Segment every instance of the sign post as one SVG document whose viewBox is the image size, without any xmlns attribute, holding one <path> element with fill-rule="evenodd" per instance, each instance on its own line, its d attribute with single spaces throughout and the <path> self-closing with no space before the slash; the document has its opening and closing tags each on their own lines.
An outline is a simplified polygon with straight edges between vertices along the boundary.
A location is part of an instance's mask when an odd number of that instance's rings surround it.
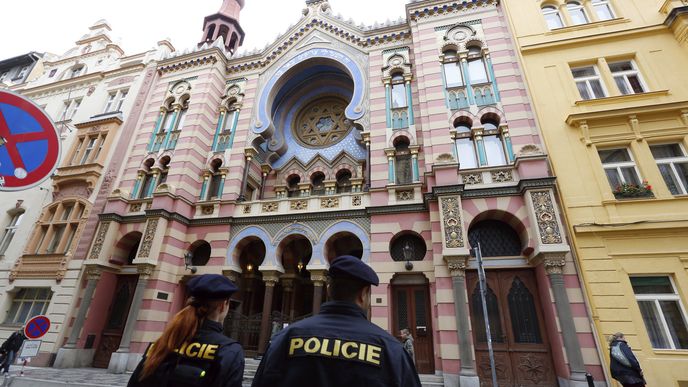
<svg viewBox="0 0 688 387">
<path fill-rule="evenodd" d="M 480 291 L 482 306 L 487 341 L 491 372 L 492 380 L 492 387 L 498 387 L 495 365 L 494 351 L 493 350 L 491 332 L 486 299 L 487 295 L 487 288 L 486 277 L 483 264 L 481 248 L 479 241 L 475 249 L 475 254 L 478 264 L 478 270 Z"/>
<path fill-rule="evenodd" d="M 38 185 L 51 176 L 59 161 L 60 155 L 60 142 L 57 130 L 51 119 L 43 110 L 30 100 L 18 94 L 5 90 L 0 90 L 0 191 L 18 191 L 27 189 Z"/>
</svg>

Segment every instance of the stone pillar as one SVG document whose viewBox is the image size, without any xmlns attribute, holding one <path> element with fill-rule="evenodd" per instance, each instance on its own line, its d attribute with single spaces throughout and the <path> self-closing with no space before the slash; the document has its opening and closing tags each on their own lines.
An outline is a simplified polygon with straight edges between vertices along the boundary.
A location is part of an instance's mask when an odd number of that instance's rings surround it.
<svg viewBox="0 0 688 387">
<path fill-rule="evenodd" d="M 261 168 L 261 185 L 259 189 L 259 193 L 258 200 L 262 200 L 264 197 L 265 188 L 265 184 L 267 179 L 267 177 L 271 170 L 271 167 L 268 165 L 262 165 Z"/>
<path fill-rule="evenodd" d="M 255 150 L 251 148 L 246 148 L 244 154 L 245 152 L 245 163 L 240 192 L 239 196 L 237 200 L 240 201 L 246 201 L 245 196 L 246 188 L 251 161 L 256 154 Z"/>
<path fill-rule="evenodd" d="M 97 284 L 101 274 L 101 269 L 96 266 L 90 266 L 86 268 L 85 273 L 88 282 L 71 331 L 65 346 L 59 349 L 54 364 L 54 368 L 77 368 L 89 366 L 95 351 L 94 349 L 77 349 L 77 342 L 85 321 L 86 315 L 90 307 Z"/>
<path fill-rule="evenodd" d="M 108 372 L 115 373 L 123 373 L 127 371 L 133 371 L 138 362 L 138 354 L 129 354 L 131 340 L 136 324 L 143 300 L 144 293 L 147 286 L 148 280 L 151 276 L 153 272 L 154 266 L 149 264 L 143 264 L 137 266 L 139 276 L 138 280 L 121 339 L 119 348 L 116 352 L 112 354 L 108 368 Z"/>
<path fill-rule="evenodd" d="M 396 184 L 395 167 L 395 149 L 391 148 L 393 149 L 386 149 L 385 152 L 388 159 L 388 183 L 391 184 Z"/>
<path fill-rule="evenodd" d="M 587 386 L 585 377 L 586 371 L 580 345 L 578 341 L 576 330 L 568 297 L 565 286 L 563 274 L 563 268 L 565 265 L 565 253 L 543 253 L 542 261 L 550 282 L 561 329 L 566 354 L 569 364 L 572 382 L 583 382 L 571 384 L 573 386 Z"/>
<path fill-rule="evenodd" d="M 364 191 L 369 191 L 371 184 L 371 148 L 370 131 L 364 131 L 361 135 L 365 145 L 367 154 L 366 163 L 365 188 Z"/>
<path fill-rule="evenodd" d="M 313 301 L 312 314 L 314 315 L 319 313 L 322 300 L 323 292 L 323 288 L 326 282 L 325 270 L 311 270 L 311 279 L 313 283 L 314 288 L 313 293 Z"/>
<path fill-rule="evenodd" d="M 258 350 L 259 355 L 264 354 L 269 338 L 271 327 L 270 314 L 271 314 L 274 291 L 274 287 L 278 281 L 278 272 L 263 272 L 263 280 L 265 283 L 265 292 L 259 339 Z"/>
<path fill-rule="evenodd" d="M 282 277 L 281 282 L 283 294 L 282 297 L 282 301 L 281 312 L 285 315 L 291 315 L 292 303 L 292 299 L 294 296 L 293 291 L 294 293 L 294 279 L 290 278 L 286 278 Z"/>
<path fill-rule="evenodd" d="M 467 302 L 467 291 L 465 277 L 465 273 L 469 256 L 445 256 L 444 258 L 447 263 L 452 279 L 456 323 L 461 367 L 459 377 L 459 386 L 479 386 L 479 382 L 474 363 L 473 344 L 470 329 L 469 312 Z"/>
</svg>

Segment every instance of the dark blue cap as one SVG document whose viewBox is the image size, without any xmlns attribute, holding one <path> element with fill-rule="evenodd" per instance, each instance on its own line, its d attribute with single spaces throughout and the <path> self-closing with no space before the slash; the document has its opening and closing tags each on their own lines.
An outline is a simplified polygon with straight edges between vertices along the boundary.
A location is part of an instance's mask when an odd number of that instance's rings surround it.
<svg viewBox="0 0 688 387">
<path fill-rule="evenodd" d="M 332 278 L 341 278 L 343 277 L 356 279 L 367 284 L 371 284 L 376 286 L 379 285 L 379 278 L 372 268 L 358 258 L 350 255 L 344 255 L 336 258 L 330 263 L 329 274 Z"/>
<path fill-rule="evenodd" d="M 206 274 L 194 277 L 189 281 L 187 285 L 190 295 L 196 298 L 203 299 L 225 299 L 229 297 L 239 289 L 233 282 L 223 275 L 217 274 Z"/>
</svg>

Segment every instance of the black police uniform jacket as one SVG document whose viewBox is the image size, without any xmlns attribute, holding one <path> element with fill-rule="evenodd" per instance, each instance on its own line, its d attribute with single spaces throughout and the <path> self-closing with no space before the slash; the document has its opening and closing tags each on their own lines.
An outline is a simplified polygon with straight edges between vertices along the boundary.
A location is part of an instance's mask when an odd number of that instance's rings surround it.
<svg viewBox="0 0 688 387">
<path fill-rule="evenodd" d="M 149 377 L 141 381 L 139 380 L 146 358 L 145 354 L 132 375 L 128 383 L 129 387 L 150 387 L 154 386 L 167 387 L 190 387 L 194 386 L 213 387 L 242 387 L 244 367 L 244 353 L 240 344 L 222 334 L 222 325 L 216 321 L 205 320 L 198 329 L 194 339 L 189 342 L 185 343 L 161 363 L 157 370 Z"/>
<path fill-rule="evenodd" d="M 252 387 L 338 387 L 365 387 L 369 386 L 402 387 L 420 387 L 421 383 L 412 360 L 397 340 L 381 328 L 368 321 L 362 309 L 353 303 L 334 301 L 323 304 L 319 314 L 291 325 L 274 336 L 259 366 Z"/>
</svg>

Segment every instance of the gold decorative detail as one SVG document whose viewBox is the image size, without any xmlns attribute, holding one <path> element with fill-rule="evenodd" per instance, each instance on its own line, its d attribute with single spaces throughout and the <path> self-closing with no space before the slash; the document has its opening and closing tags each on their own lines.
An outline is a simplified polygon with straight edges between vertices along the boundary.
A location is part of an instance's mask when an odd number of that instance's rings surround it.
<svg viewBox="0 0 688 387">
<path fill-rule="evenodd" d="M 142 265 L 137 265 L 137 271 L 141 279 L 147 279 L 152 276 L 155 266 L 148 264 L 144 264 Z"/>
<path fill-rule="evenodd" d="M 212 205 L 205 205 L 201 207 L 201 211 L 203 215 L 212 215 L 214 212 L 214 206 Z"/>
<path fill-rule="evenodd" d="M 158 219 L 152 219 L 148 221 L 142 242 L 137 257 L 147 258 L 149 256 L 158 223 Z"/>
<path fill-rule="evenodd" d="M 444 258 L 447 263 L 448 268 L 452 277 L 465 277 L 465 271 L 468 265 L 467 264 L 468 256 L 445 256 Z"/>
<path fill-rule="evenodd" d="M 362 204 L 362 196 L 358 195 L 356 195 L 352 197 L 352 206 L 361 206 Z"/>
<path fill-rule="evenodd" d="M 140 212 L 142 208 L 142 203 L 134 203 L 130 205 L 129 213 L 130 212 Z"/>
<path fill-rule="evenodd" d="M 267 213 L 273 212 L 277 212 L 279 204 L 278 202 L 267 202 L 269 203 L 264 203 L 262 206 L 262 212 L 269 212 Z"/>
<path fill-rule="evenodd" d="M 102 272 L 100 268 L 95 266 L 88 266 L 85 271 L 86 277 L 89 280 L 99 280 Z"/>
<path fill-rule="evenodd" d="M 467 185 L 482 184 L 483 180 L 482 173 L 478 172 L 479 173 L 471 173 L 461 174 L 462 179 L 463 183 Z"/>
<path fill-rule="evenodd" d="M 306 200 L 294 200 L 296 201 L 291 201 L 290 206 L 291 210 L 303 210 L 307 209 L 308 205 L 308 201 Z"/>
<path fill-rule="evenodd" d="M 463 235 L 462 234 L 460 209 L 458 197 L 444 197 L 440 199 L 442 215 L 444 224 L 444 231 L 445 247 L 450 248 L 457 248 L 464 247 Z"/>
<path fill-rule="evenodd" d="M 509 169 L 506 169 L 502 170 L 497 170 L 491 171 L 491 173 L 492 181 L 497 183 L 514 181 L 513 180 L 513 175 L 511 170 Z"/>
<path fill-rule="evenodd" d="M 322 198 L 321 201 L 321 207 L 324 208 L 335 208 L 339 207 L 339 198 Z"/>
<path fill-rule="evenodd" d="M 554 256 L 545 257 L 543 263 L 545 270 L 548 275 L 557 274 L 563 274 L 563 269 L 565 265 L 566 261 L 564 256 L 558 254 Z"/>
<path fill-rule="evenodd" d="M 304 146 L 320 148 L 332 145 L 342 140 L 348 133 L 353 126 L 347 119 L 345 115 L 345 111 L 347 104 L 344 100 L 334 97 L 325 97 L 317 100 L 311 103 L 301 110 L 294 123 L 294 130 L 295 136 Z"/>
<path fill-rule="evenodd" d="M 555 215 L 555 211 L 551 195 L 549 191 L 540 191 L 536 192 L 531 192 L 531 196 L 540 234 L 540 239 L 543 244 L 557 244 L 562 243 L 562 238 L 558 223 Z"/>
<path fill-rule="evenodd" d="M 406 201 L 413 200 L 415 196 L 414 191 L 413 189 L 409 190 L 397 190 L 396 193 L 396 199 L 399 201 Z"/>
<path fill-rule="evenodd" d="M 250 205 L 245 205 L 243 208 L 243 213 L 246 214 L 250 214 L 251 212 L 251 210 L 252 206 Z"/>
<path fill-rule="evenodd" d="M 106 235 L 110 225 L 110 221 L 101 223 L 92 248 L 88 259 L 97 259 L 100 254 Z"/>
</svg>

